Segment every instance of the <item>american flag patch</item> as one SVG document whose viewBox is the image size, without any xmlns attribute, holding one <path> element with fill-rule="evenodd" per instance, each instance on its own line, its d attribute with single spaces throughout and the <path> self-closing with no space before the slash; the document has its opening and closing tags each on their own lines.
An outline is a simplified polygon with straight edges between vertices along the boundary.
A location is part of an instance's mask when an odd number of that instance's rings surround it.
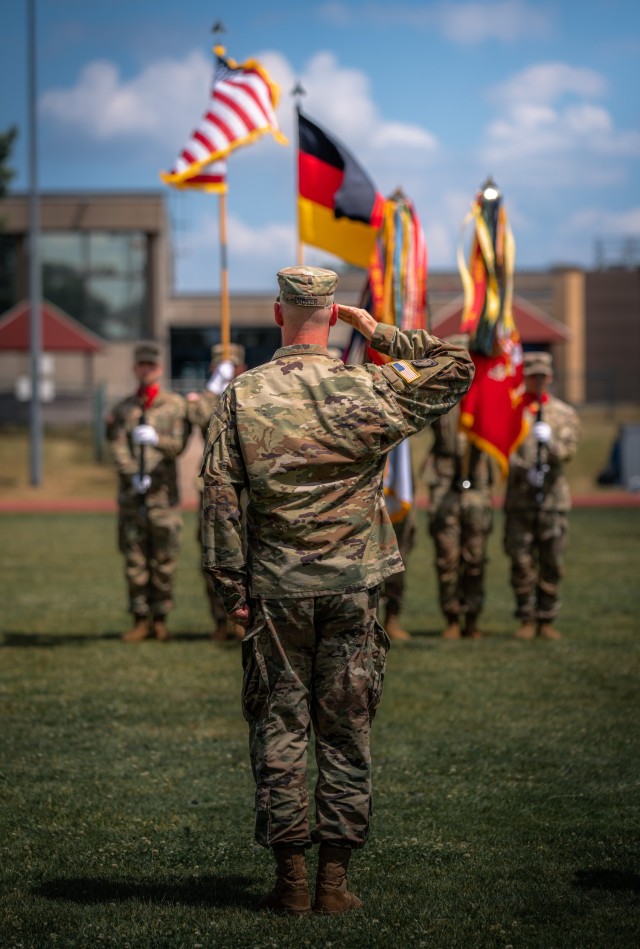
<svg viewBox="0 0 640 949">
<path fill-rule="evenodd" d="M 404 361 L 398 360 L 389 364 L 397 373 L 400 376 L 408 383 L 411 383 L 420 378 L 420 374 L 408 363 Z"/>
</svg>

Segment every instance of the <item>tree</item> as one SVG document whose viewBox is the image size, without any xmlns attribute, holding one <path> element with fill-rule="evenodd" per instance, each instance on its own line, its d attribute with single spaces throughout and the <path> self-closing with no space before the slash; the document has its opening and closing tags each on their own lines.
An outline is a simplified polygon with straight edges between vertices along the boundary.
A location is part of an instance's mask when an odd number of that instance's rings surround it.
<svg viewBox="0 0 640 949">
<path fill-rule="evenodd" d="M 17 137 L 18 129 L 14 126 L 9 128 L 6 132 L 0 132 L 0 199 L 4 198 L 8 191 L 9 184 L 15 175 L 15 171 L 8 165 L 14 143 Z"/>
</svg>

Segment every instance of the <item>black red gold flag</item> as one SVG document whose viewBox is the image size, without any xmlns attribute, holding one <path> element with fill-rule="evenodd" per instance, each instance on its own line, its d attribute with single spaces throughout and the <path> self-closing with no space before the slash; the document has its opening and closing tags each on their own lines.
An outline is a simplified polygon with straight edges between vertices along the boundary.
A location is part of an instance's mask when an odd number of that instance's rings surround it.
<svg viewBox="0 0 640 949">
<path fill-rule="evenodd" d="M 385 199 L 376 189 L 370 178 L 347 148 L 298 111 L 299 144 L 298 161 L 298 200 L 300 241 L 328 251 L 351 264 L 367 269 L 374 248 L 378 229 L 382 224 Z"/>
</svg>

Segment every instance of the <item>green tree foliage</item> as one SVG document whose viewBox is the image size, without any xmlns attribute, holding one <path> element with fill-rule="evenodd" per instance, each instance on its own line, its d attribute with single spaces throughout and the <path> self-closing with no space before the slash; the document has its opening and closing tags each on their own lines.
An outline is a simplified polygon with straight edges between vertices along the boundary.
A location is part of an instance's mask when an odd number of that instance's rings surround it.
<svg viewBox="0 0 640 949">
<path fill-rule="evenodd" d="M 17 128 L 14 126 L 4 132 L 0 132 L 0 199 L 5 197 L 8 191 L 9 184 L 15 175 L 15 171 L 10 167 L 8 163 L 10 159 L 13 146 L 18 134 Z"/>
</svg>

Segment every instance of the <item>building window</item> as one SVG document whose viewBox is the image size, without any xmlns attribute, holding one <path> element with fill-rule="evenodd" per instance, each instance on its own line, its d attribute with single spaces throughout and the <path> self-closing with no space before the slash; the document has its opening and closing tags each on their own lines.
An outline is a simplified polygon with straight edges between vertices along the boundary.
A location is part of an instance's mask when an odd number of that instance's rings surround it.
<svg viewBox="0 0 640 949">
<path fill-rule="evenodd" d="M 43 296 L 103 338 L 114 341 L 135 339 L 147 335 L 147 238 L 143 232 L 91 232 L 46 232 L 41 235 L 39 245 L 42 268 Z"/>
</svg>

